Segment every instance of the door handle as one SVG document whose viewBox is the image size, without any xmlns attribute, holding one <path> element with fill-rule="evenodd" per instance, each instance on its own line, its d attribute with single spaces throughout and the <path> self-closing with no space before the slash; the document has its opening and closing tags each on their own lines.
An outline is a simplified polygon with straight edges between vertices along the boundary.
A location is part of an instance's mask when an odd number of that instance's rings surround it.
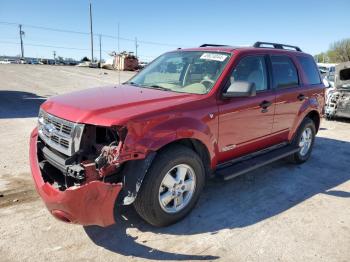
<svg viewBox="0 0 350 262">
<path fill-rule="evenodd" d="M 269 101 L 263 100 L 265 101 L 262 101 L 259 105 L 261 108 L 266 109 L 273 104 Z"/>
<path fill-rule="evenodd" d="M 307 97 L 303 94 L 299 94 L 297 98 L 298 100 L 302 101 L 306 99 Z"/>
<path fill-rule="evenodd" d="M 265 101 L 263 101 L 258 105 L 262 108 L 261 112 L 264 113 L 268 112 L 268 109 L 267 108 L 273 104 L 269 101 L 263 100 Z"/>
</svg>

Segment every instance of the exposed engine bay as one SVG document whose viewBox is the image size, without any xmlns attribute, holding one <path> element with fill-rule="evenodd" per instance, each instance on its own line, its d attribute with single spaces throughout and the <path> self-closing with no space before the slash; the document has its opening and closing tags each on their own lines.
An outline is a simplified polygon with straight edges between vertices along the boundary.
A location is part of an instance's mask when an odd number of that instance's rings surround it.
<svg viewBox="0 0 350 262">
<path fill-rule="evenodd" d="M 64 154 L 52 146 L 52 143 L 47 143 L 48 138 L 41 134 L 38 143 L 38 154 L 41 168 L 43 172 L 44 181 L 48 182 L 58 189 L 63 191 L 72 186 L 80 186 L 86 183 L 96 180 L 102 180 L 106 182 L 117 183 L 123 179 L 119 174 L 121 167 L 119 161 L 119 153 L 122 147 L 123 130 L 118 130 L 115 128 L 109 128 L 90 125 L 85 125 L 83 128 L 79 149 L 70 156 Z"/>
<path fill-rule="evenodd" d="M 44 181 L 50 183 L 59 190 L 63 191 L 72 186 L 80 186 L 86 183 L 96 180 L 108 181 L 114 183 L 120 182 L 122 178 L 118 175 L 121 168 L 120 154 L 127 131 L 124 127 L 105 127 L 71 122 L 49 114 L 40 109 L 38 121 L 38 132 L 39 136 L 38 143 L 38 156 L 43 175 Z"/>
<path fill-rule="evenodd" d="M 325 109 L 326 118 L 331 119 L 335 117 L 343 117 L 350 118 L 350 62 L 345 62 L 347 63 L 342 63 L 336 66 L 335 81 L 335 89 L 330 92 Z"/>
<path fill-rule="evenodd" d="M 350 118 L 350 88 L 349 86 L 349 90 L 340 90 L 332 93 L 326 106 L 326 110 L 325 111 L 327 118 L 332 119 L 330 118 L 339 117 L 346 117 Z"/>
</svg>

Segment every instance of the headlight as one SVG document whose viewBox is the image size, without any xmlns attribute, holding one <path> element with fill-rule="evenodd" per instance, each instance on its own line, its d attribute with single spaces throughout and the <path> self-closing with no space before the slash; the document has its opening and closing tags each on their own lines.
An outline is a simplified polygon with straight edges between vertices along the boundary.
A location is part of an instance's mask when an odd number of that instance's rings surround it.
<svg viewBox="0 0 350 262">
<path fill-rule="evenodd" d="M 38 120 L 38 125 L 40 126 L 44 124 L 44 119 L 45 111 L 44 111 L 41 109 L 39 109 Z"/>
</svg>

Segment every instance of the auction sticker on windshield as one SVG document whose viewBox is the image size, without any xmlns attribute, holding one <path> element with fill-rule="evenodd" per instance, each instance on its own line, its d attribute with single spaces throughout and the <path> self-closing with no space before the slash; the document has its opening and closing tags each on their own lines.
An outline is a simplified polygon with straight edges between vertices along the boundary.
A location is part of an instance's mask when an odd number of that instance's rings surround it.
<svg viewBox="0 0 350 262">
<path fill-rule="evenodd" d="M 227 57 L 228 56 L 223 54 L 207 53 L 203 53 L 200 58 L 200 59 L 211 60 L 223 62 Z"/>
</svg>

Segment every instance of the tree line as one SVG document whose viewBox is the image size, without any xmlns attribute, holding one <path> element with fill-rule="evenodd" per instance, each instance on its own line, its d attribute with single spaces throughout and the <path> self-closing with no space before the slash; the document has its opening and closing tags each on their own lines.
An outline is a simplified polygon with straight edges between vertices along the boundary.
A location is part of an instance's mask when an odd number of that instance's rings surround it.
<svg viewBox="0 0 350 262">
<path fill-rule="evenodd" d="M 350 38 L 346 39 L 345 39 L 338 41 L 337 41 L 331 44 L 329 49 L 325 52 L 323 52 L 314 56 L 314 57 L 317 62 L 334 63 L 338 63 L 350 61 Z"/>
</svg>

